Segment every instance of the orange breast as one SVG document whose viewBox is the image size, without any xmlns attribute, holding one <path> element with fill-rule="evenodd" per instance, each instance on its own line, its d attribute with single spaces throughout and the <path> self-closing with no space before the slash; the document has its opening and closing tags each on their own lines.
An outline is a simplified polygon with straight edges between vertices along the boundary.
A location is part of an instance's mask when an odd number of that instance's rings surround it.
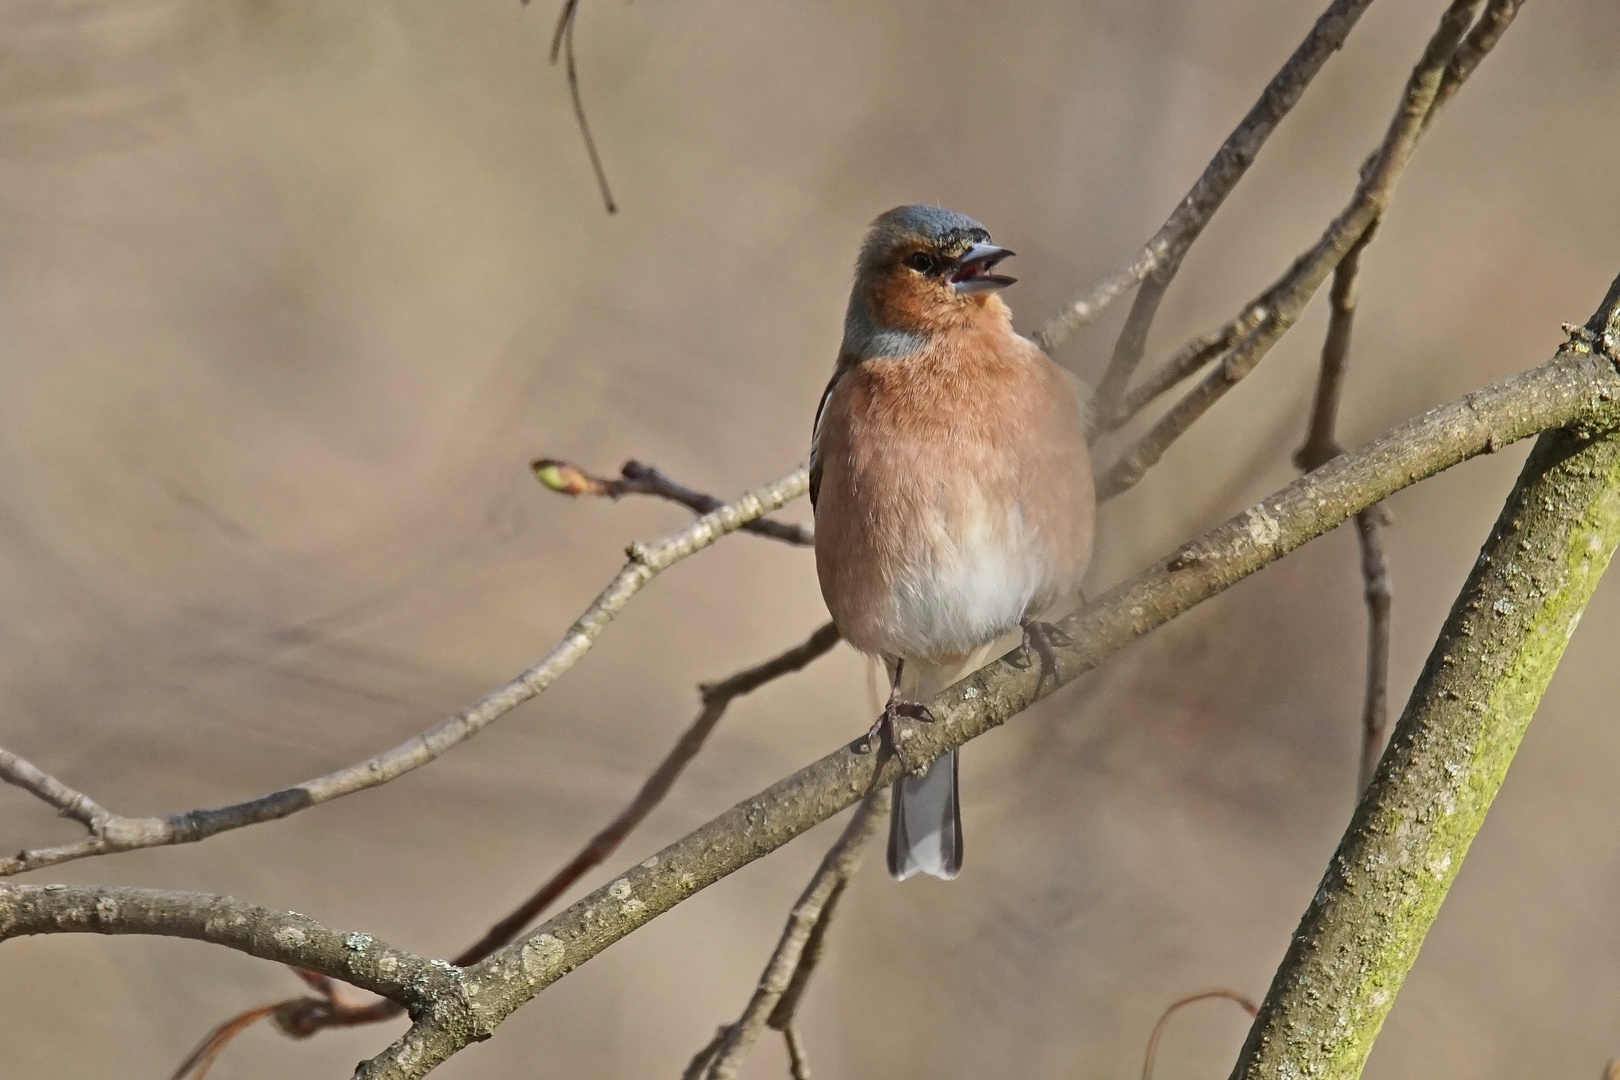
<svg viewBox="0 0 1620 1080">
<path fill-rule="evenodd" d="M 1081 405 L 1068 377 L 1030 342 L 1004 330 L 970 328 L 936 336 L 922 353 L 905 358 L 868 360 L 849 367 L 827 401 L 819 436 L 821 477 L 816 516 L 817 565 L 824 598 L 847 641 L 869 653 L 920 659 L 965 654 L 1018 625 L 1019 621 L 1078 589 L 1091 549 L 1095 503 Z"/>
</svg>

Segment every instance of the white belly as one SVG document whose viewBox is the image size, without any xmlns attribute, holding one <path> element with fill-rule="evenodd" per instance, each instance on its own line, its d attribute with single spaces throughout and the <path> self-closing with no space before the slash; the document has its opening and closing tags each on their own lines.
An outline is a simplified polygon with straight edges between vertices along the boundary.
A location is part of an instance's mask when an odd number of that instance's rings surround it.
<svg viewBox="0 0 1620 1080">
<path fill-rule="evenodd" d="M 923 542 L 907 546 L 916 555 L 903 564 L 893 578 L 882 624 L 894 655 L 918 658 L 969 654 L 1018 626 L 1035 603 L 1052 600 L 1052 569 L 1042 554 L 1043 546 L 1029 541 L 1020 514 L 1000 515 L 1000 521 L 983 512 L 982 503 L 972 513 L 951 515 L 957 528 L 947 528 L 944 515 L 928 515 L 932 519 L 916 523 Z"/>
</svg>

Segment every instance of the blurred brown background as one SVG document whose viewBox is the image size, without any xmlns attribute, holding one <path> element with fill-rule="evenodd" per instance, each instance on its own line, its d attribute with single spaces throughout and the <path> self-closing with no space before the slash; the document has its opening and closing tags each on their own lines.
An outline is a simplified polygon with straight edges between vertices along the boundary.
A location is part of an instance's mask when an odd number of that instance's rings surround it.
<svg viewBox="0 0 1620 1080">
<path fill-rule="evenodd" d="M 608 471 L 632 454 L 723 495 L 777 475 L 798 460 L 838 339 L 851 262 L 866 221 L 897 202 L 934 200 L 976 215 L 1019 254 L 1011 301 L 1027 331 L 1149 236 L 1323 6 L 1321 0 L 1103 0 L 1028 4 L 587 2 L 577 34 L 585 93 L 623 213 L 601 212 L 558 71 L 544 63 L 554 11 L 500 2 L 335 4 L 298 0 L 10 0 L 0 23 L 0 740 L 124 813 L 163 812 L 249 797 L 360 758 L 423 728 L 538 657 L 618 567 L 623 543 L 677 527 L 681 512 L 648 502 L 570 503 L 539 488 L 525 462 L 546 452 Z M 1364 628 L 1353 536 L 1345 529 L 1208 604 L 965 754 L 968 867 L 958 883 L 893 885 L 872 864 L 854 887 L 805 1015 L 819 1077 L 1132 1077 L 1161 1006 L 1213 983 L 1261 995 L 1352 807 Z M 197 846 L 120 856 L 30 876 L 224 891 L 443 956 L 470 942 L 617 810 L 695 711 L 695 686 L 791 645 L 824 619 L 809 554 L 742 535 L 661 577 L 557 688 L 441 761 L 386 788 Z M 1619 11 L 1611 0 L 1531 4 L 1420 148 L 1368 257 L 1342 434 L 1350 441 L 1552 353 L 1562 320 L 1585 320 L 1620 265 Z M 1613 717 L 1620 594 L 1611 582 L 1591 610 L 1371 1062 L 1372 1077 L 1593 1077 L 1620 1047 L 1620 729 Z M 833 825 L 722 883 L 591 962 L 440 1071 L 447 1077 L 670 1077 L 741 1006 Z M 0 1072 L 9 1078 L 163 1077 L 205 1029 L 233 1011 L 298 992 L 287 971 L 207 945 L 58 936 L 0 948 Z M 1384 0 L 1367 15 L 1196 249 L 1158 325 L 1150 360 L 1225 317 L 1283 268 L 1343 203 L 1443 2 Z M 1103 587 L 1289 479 L 1324 322 L 1321 301 L 1269 359 L 1105 519 L 1093 587 Z M 629 864 L 866 726 L 865 664 L 844 651 L 738 705 L 667 804 L 613 863 Z M 1522 457 L 1521 447 L 1399 495 L 1391 531 L 1397 709 Z M 340 1077 L 399 1033 L 398 1023 L 292 1043 L 261 1026 L 218 1065 L 217 1078 Z M 1206 1003 L 1176 1021 L 1160 1059 L 1160 1078 L 1224 1077 L 1248 1024 L 1234 1008 Z M 0 847 L 69 839 L 77 831 L 15 789 L 0 788 Z M 1068 344 L 1064 361 L 1096 372 L 1122 310 Z M 765 1040 L 747 1075 L 785 1076 L 779 1041 Z"/>
</svg>

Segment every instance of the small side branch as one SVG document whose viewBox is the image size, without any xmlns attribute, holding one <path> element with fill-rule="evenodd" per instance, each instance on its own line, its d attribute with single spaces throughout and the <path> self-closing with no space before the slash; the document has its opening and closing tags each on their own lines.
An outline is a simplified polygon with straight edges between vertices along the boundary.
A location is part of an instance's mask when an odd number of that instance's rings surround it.
<svg viewBox="0 0 1620 1080">
<path fill-rule="evenodd" d="M 80 822 L 94 833 L 100 830 L 103 824 L 114 816 L 88 796 L 69 787 L 23 758 L 0 747 L 0 779 L 28 791 L 58 810 L 59 815 Z"/>
<path fill-rule="evenodd" d="M 693 489 L 673 479 L 654 467 L 633 459 L 624 463 L 619 477 L 599 477 L 566 460 L 546 458 L 531 462 L 531 469 L 542 484 L 553 491 L 572 496 L 587 495 L 617 499 L 629 494 L 653 496 L 685 506 L 698 514 L 709 513 L 725 505 L 720 499 Z M 802 526 L 762 518 L 741 525 L 742 530 L 800 546 L 813 546 L 813 532 Z"/>
<path fill-rule="evenodd" d="M 1091 321 L 1114 299 L 1152 274 L 1157 276 L 1152 298 L 1137 305 L 1156 309 L 1159 299 L 1189 248 L 1252 164 L 1267 139 L 1298 101 L 1324 64 L 1342 45 L 1372 0 L 1334 0 L 1210 161 L 1196 183 L 1157 232 L 1124 269 L 1080 295 L 1044 325 L 1034 338 L 1049 353 L 1077 329 Z M 1099 392 L 1100 415 L 1107 415 L 1130 378 L 1136 363 L 1118 349 Z M 1143 341 L 1153 313 L 1148 312 L 1145 320 L 1133 310 L 1133 323 L 1141 322 L 1140 335 Z"/>
<path fill-rule="evenodd" d="M 433 761 L 549 687 L 587 653 L 603 631 L 645 585 L 664 570 L 804 494 L 808 488 L 808 471 L 802 466 L 783 477 L 707 513 L 684 528 L 650 544 L 631 544 L 626 564 L 544 659 L 475 703 L 398 746 L 369 759 L 292 787 L 229 806 L 147 818 L 107 817 L 94 835 L 72 844 L 24 851 L 0 862 L 0 877 L 87 857 L 142 848 L 194 842 L 225 831 L 286 817 L 315 805 L 381 785 Z"/>
<path fill-rule="evenodd" d="M 557 20 L 550 52 L 550 62 L 555 66 L 560 54 L 564 61 L 567 82 L 574 114 L 606 212 L 611 215 L 617 212 L 617 204 L 612 194 L 602 162 L 585 113 L 578 77 L 574 41 L 574 31 L 578 16 L 579 0 L 565 0 Z M 530 0 L 523 0 L 525 6 Z"/>
<path fill-rule="evenodd" d="M 1380 145 L 1364 166 L 1352 199 L 1311 248 L 1298 257 L 1287 272 L 1223 328 L 1198 340 L 1234 339 L 1205 377 L 1130 447 L 1098 481 L 1099 498 L 1111 498 L 1134 486 L 1179 437 L 1256 366 L 1298 319 L 1317 290 L 1386 210 L 1398 181 L 1435 112 L 1441 87 L 1461 48 L 1492 46 L 1500 35 L 1469 36 L 1483 0 L 1453 0 L 1406 84 L 1401 101 Z M 1151 381 L 1167 388 L 1184 376 L 1186 347 Z M 1123 422 L 1117 411 L 1103 407 L 1100 414 L 1116 423 Z M 1192 349 L 1193 354 L 1215 360 L 1208 352 Z"/>
<path fill-rule="evenodd" d="M 841 836 L 828 852 L 790 914 L 785 929 L 749 1003 L 739 1020 L 728 1026 L 694 1058 L 685 1075 L 705 1080 L 734 1080 L 747 1053 L 767 1025 L 784 1033 L 796 1063 L 795 1076 L 809 1074 L 793 1023 L 800 998 L 823 951 L 826 931 L 843 891 L 859 865 L 862 850 L 888 818 L 892 788 L 885 783 L 872 791 L 861 803 Z"/>
<path fill-rule="evenodd" d="M 1372 780 L 1386 741 L 1388 726 L 1388 685 L 1390 654 L 1391 587 L 1380 535 L 1383 522 L 1382 504 L 1359 512 L 1355 518 L 1360 549 L 1365 601 L 1368 613 L 1366 676 L 1362 722 L 1362 738 L 1357 791 L 1364 792 Z"/>
</svg>

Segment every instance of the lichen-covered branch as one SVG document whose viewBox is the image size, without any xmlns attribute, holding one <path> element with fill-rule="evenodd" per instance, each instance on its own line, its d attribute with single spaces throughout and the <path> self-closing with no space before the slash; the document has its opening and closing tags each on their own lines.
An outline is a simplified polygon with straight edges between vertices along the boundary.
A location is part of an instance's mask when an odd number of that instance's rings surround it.
<svg viewBox="0 0 1620 1080">
<path fill-rule="evenodd" d="M 382 995 L 421 1017 L 451 1015 L 464 1000 L 459 987 L 460 971 L 443 961 L 432 961 L 386 944 L 368 934 L 334 931 L 299 913 L 270 910 L 220 895 L 126 887 L 49 885 L 40 886 L 0 882 L 0 942 L 28 935 L 70 933 L 170 936 L 210 942 L 260 958 L 315 971 Z"/>
<path fill-rule="evenodd" d="M 91 836 L 70 844 L 24 851 L 0 862 L 0 877 L 96 855 L 197 841 L 218 833 L 288 816 L 304 809 L 383 784 L 429 763 L 548 688 L 592 647 L 598 636 L 640 590 L 663 570 L 807 492 L 808 470 L 801 466 L 784 476 L 710 512 L 656 542 L 631 544 L 626 564 L 545 658 L 474 704 L 399 745 L 369 759 L 279 791 L 228 806 L 146 818 L 110 816 L 91 826 Z"/>
<path fill-rule="evenodd" d="M 1550 429 L 1578 423 L 1604 427 L 1620 423 L 1620 376 L 1609 359 L 1577 340 L 1547 363 L 1419 416 L 1356 450 L 1339 456 L 1081 609 L 1061 624 L 1072 644 L 1056 651 L 1056 681 L 1016 650 L 928 702 L 935 723 L 903 722 L 898 733 L 907 761 L 920 765 L 994 728 L 1155 628 L 1410 484 L 1467 459 Z M 859 739 L 745 801 L 640 864 L 467 971 L 480 1030 L 490 1030 L 529 999 L 621 938 L 709 885 L 783 845 L 899 775 L 899 760 L 872 754 Z M 467 1043 L 458 1033 L 431 1023 L 418 1023 L 379 1056 L 363 1064 L 355 1075 L 363 1080 L 421 1077 Z"/>
<path fill-rule="evenodd" d="M 1052 351 L 1075 330 L 1094 319 L 1113 300 L 1151 274 L 1159 273 L 1166 285 L 1188 249 L 1248 169 L 1271 134 L 1299 100 L 1324 63 L 1342 45 L 1371 0 L 1334 0 L 1217 152 L 1201 176 L 1165 222 L 1125 268 L 1071 302 L 1041 328 L 1034 338 L 1046 351 Z M 1130 377 L 1130 369 L 1118 373 L 1111 367 L 1102 388 L 1116 396 Z"/>
<path fill-rule="evenodd" d="M 1232 1075 L 1237 1080 L 1286 1076 L 1346 1080 L 1357 1077 L 1479 829 L 1582 613 L 1620 540 L 1620 438 L 1607 418 L 1545 433 L 1537 442 L 1440 634 L 1375 775 L 1294 936 Z M 1587 326 L 1586 339 L 1611 352 L 1620 328 L 1618 281 L 1602 315 Z"/>
</svg>

